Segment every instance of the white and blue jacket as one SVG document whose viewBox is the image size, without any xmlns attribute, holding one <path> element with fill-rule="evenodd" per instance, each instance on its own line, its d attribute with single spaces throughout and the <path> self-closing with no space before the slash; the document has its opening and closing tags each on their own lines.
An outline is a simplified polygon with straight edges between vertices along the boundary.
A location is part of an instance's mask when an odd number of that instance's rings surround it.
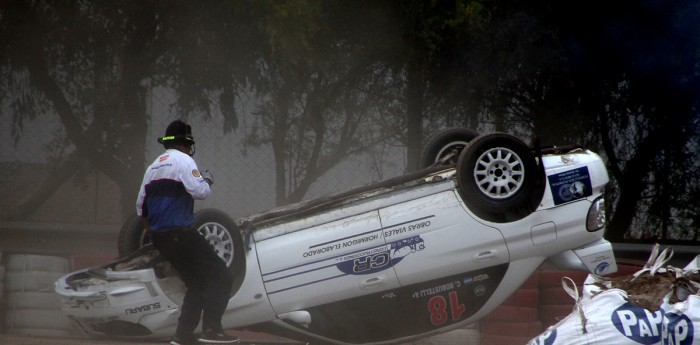
<svg viewBox="0 0 700 345">
<path fill-rule="evenodd" d="M 200 200 L 205 199 L 210 193 L 210 187 L 201 175 L 194 160 L 188 155 L 175 149 L 168 149 L 155 160 L 147 169 L 142 182 L 137 200 L 136 207 L 137 214 L 148 219 L 151 230 L 155 232 L 184 227 L 190 227 L 194 222 L 193 208 L 195 199 Z"/>
</svg>

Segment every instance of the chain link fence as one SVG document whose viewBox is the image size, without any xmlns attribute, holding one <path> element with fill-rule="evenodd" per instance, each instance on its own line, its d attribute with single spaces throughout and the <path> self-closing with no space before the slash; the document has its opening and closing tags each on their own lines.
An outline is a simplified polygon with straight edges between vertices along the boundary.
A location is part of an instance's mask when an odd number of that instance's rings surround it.
<svg viewBox="0 0 700 345">
<path fill-rule="evenodd" d="M 0 215 L 0 220 L 7 220 L 13 209 L 32 193 L 35 187 L 44 181 L 55 184 L 55 192 L 22 221 L 28 222 L 59 223 L 120 224 L 122 220 L 119 204 L 119 190 L 116 184 L 98 170 L 85 165 L 80 167 L 75 174 L 64 180 L 52 178 L 57 164 L 75 149 L 67 139 L 64 129 L 56 113 L 38 114 L 32 119 L 24 119 L 20 129 L 7 101 L 2 103 L 0 118 L 0 163 L 2 174 L 0 190 L 3 194 Z M 196 209 L 218 208 L 237 218 L 275 208 L 275 163 L 270 144 L 259 147 L 244 146 L 244 137 L 249 130 L 254 104 L 239 104 L 239 128 L 225 134 L 222 114 L 214 112 L 209 116 L 191 116 L 183 118 L 192 125 L 196 144 L 195 160 L 201 170 L 210 170 L 214 175 L 215 182 L 209 199 L 195 202 Z M 366 156 L 350 156 L 315 182 L 304 199 L 309 199 L 377 180 L 376 167 L 371 167 Z M 145 165 L 150 164 L 164 149 L 155 139 L 162 136 L 168 123 L 182 117 L 176 112 L 174 91 L 162 88 L 153 90 L 147 103 L 148 125 L 145 149 Z M 385 166 L 380 167 L 384 179 L 404 172 L 404 150 L 400 147 L 391 148 L 389 154 L 383 146 Z"/>
</svg>

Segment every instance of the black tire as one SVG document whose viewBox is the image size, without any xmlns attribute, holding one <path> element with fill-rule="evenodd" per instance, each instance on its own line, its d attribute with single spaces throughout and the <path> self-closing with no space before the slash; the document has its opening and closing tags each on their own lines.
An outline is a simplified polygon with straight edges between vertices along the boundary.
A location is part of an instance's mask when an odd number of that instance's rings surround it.
<svg viewBox="0 0 700 345">
<path fill-rule="evenodd" d="M 205 209 L 195 213 L 195 220 L 193 227 L 208 240 L 222 260 L 231 268 L 232 264 L 240 264 L 244 258 L 242 237 L 235 222 L 224 212 L 214 209 Z M 120 257 L 126 257 L 150 242 L 150 238 L 142 221 L 138 215 L 134 214 L 124 222 L 121 228 L 118 239 L 118 252 Z"/>
<path fill-rule="evenodd" d="M 128 217 L 123 224 L 120 230 L 118 238 L 118 253 L 119 257 L 126 257 L 139 249 L 143 245 L 150 243 L 150 237 L 149 237 L 144 224 L 139 216 L 135 213 L 134 213 Z"/>
<path fill-rule="evenodd" d="M 245 276 L 245 255 L 242 236 L 235 222 L 224 212 L 214 209 L 204 209 L 195 213 L 195 220 L 193 226 L 214 248 L 218 256 L 224 261 L 234 277 L 231 294 L 235 294 L 241 286 Z M 120 231 L 118 243 L 119 257 L 124 257 L 134 252 L 144 245 L 151 242 L 144 225 L 135 213 L 126 220 Z"/>
<path fill-rule="evenodd" d="M 204 209 L 195 213 L 195 221 L 192 227 L 205 237 L 214 248 L 216 253 L 226 264 L 234 278 L 231 289 L 231 296 L 235 295 L 240 288 L 245 277 L 245 254 L 242 234 L 234 221 L 225 213 L 219 210 L 213 209 Z"/>
<path fill-rule="evenodd" d="M 468 144 L 472 140 L 479 136 L 479 132 L 466 128 L 451 128 L 440 131 L 431 137 L 424 146 L 421 152 L 419 160 L 419 168 L 426 168 L 435 165 L 451 165 L 457 163 L 460 153 Z"/>
<path fill-rule="evenodd" d="M 471 141 L 469 145 L 462 151 L 457 164 L 457 178 L 458 190 L 467 207 L 476 215 L 485 220 L 498 223 L 512 222 L 523 218 L 532 213 L 537 207 L 542 198 L 544 184 L 539 182 L 543 177 L 542 169 L 537 165 L 535 158 L 528 146 L 520 140 L 513 136 L 501 133 L 496 133 L 481 136 Z"/>
</svg>

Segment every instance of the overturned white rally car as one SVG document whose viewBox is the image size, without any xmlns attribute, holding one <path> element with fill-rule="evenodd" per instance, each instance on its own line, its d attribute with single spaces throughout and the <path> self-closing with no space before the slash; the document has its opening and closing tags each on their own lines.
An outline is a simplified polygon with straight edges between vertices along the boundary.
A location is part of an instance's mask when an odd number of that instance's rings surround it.
<svg viewBox="0 0 700 345">
<path fill-rule="evenodd" d="M 597 154 L 577 147 L 531 148 L 513 136 L 499 133 L 481 135 L 469 129 L 455 128 L 440 132 L 427 142 L 420 160 L 425 169 L 394 178 L 236 220 L 219 211 L 210 209 L 197 212 L 195 228 L 212 243 L 236 276 L 223 322 L 225 328 L 260 330 L 314 343 L 359 344 L 400 343 L 454 329 L 479 320 L 503 302 L 547 259 L 565 269 L 580 269 L 601 275 L 617 271 L 611 245 L 603 237 L 605 221 L 603 190 L 609 179 L 603 162 Z M 168 337 L 174 333 L 185 288 L 169 266 L 148 245 L 147 233 L 135 216 L 123 226 L 118 247 L 124 258 L 100 267 L 70 273 L 56 282 L 56 290 L 63 298 L 63 310 L 87 335 L 144 338 Z"/>
</svg>

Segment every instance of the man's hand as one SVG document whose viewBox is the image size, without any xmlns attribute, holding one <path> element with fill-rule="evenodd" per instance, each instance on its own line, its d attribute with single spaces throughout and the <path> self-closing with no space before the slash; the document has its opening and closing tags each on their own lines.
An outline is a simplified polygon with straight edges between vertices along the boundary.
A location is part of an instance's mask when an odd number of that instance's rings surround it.
<svg viewBox="0 0 700 345">
<path fill-rule="evenodd" d="M 213 180 L 213 175 L 209 170 L 205 170 L 201 172 L 201 175 L 204 179 L 210 186 L 213 185 L 214 181 Z"/>
</svg>

